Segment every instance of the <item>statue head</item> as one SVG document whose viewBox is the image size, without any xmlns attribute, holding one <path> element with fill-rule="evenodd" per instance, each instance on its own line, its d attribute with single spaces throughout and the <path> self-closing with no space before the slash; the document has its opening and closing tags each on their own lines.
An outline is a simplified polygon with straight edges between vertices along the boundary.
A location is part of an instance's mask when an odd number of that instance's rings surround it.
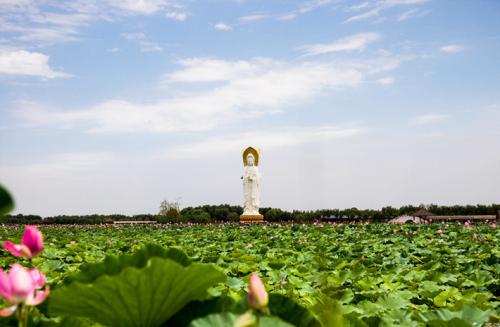
<svg viewBox="0 0 500 327">
<path fill-rule="evenodd" d="M 248 166 L 254 166 L 254 156 L 252 154 L 248 154 L 247 158 L 247 162 Z"/>
<path fill-rule="evenodd" d="M 249 165 L 253 166 L 255 167 L 259 165 L 260 151 L 258 148 L 255 148 L 250 146 L 245 149 L 244 149 L 242 153 L 243 163 L 245 167 Z M 251 165 L 250 163 L 251 160 Z"/>
</svg>

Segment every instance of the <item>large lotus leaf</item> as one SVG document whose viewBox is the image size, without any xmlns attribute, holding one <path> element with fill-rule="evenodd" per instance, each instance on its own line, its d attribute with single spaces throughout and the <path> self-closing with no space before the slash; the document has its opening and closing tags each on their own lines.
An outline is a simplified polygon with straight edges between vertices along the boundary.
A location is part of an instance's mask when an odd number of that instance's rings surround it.
<svg viewBox="0 0 500 327">
<path fill-rule="evenodd" d="M 269 299 L 269 307 L 271 315 L 277 316 L 282 319 L 296 326 L 303 327 L 312 327 L 321 326 L 319 322 L 311 312 L 297 303 L 292 299 L 279 294 L 270 294 Z"/>
<path fill-rule="evenodd" d="M 159 326 L 166 321 L 189 302 L 207 298 L 207 288 L 225 280 L 225 275 L 212 265 L 196 263 L 184 266 L 170 259 L 151 258 L 144 268 L 127 267 L 115 275 L 103 275 L 91 283 L 74 282 L 55 290 L 49 298 L 49 311 L 50 315 L 85 317 L 107 326 Z"/>
<path fill-rule="evenodd" d="M 128 267 L 143 268 L 151 258 L 156 257 L 171 259 L 183 266 L 190 265 L 191 261 L 184 252 L 175 248 L 170 248 L 166 249 L 160 246 L 153 244 L 148 244 L 145 247 L 130 255 L 112 256 L 107 256 L 103 262 L 91 264 L 82 265 L 79 273 L 68 277 L 65 281 L 66 284 L 76 281 L 83 283 L 90 283 L 94 281 L 99 277 L 103 275 L 114 275 L 120 273 L 124 268 Z"/>
<path fill-rule="evenodd" d="M 211 314 L 220 313 L 226 313 L 228 312 L 242 314 L 247 310 L 247 305 L 246 300 L 237 301 L 230 297 L 226 296 L 221 296 L 202 301 L 192 301 L 175 314 L 172 318 L 165 323 L 164 326 L 177 327 L 181 327 L 188 326 L 191 321 Z"/>
<path fill-rule="evenodd" d="M 14 207 L 14 202 L 12 197 L 10 194 L 5 188 L 0 185 L 0 216 L 2 216 L 10 212 Z"/>
<path fill-rule="evenodd" d="M 188 327 L 234 327 L 240 315 L 232 313 L 223 313 L 221 314 L 212 314 L 205 317 L 194 320 Z M 269 316 L 261 316 L 258 321 L 258 327 L 291 327 L 295 326 L 281 320 L 277 317 Z"/>
<path fill-rule="evenodd" d="M 465 305 L 462 311 L 451 311 L 447 309 L 441 309 L 434 312 L 429 312 L 419 314 L 420 319 L 427 325 L 432 326 L 481 326 L 489 320 L 490 314 L 488 311 L 483 311 L 475 307 Z"/>
</svg>

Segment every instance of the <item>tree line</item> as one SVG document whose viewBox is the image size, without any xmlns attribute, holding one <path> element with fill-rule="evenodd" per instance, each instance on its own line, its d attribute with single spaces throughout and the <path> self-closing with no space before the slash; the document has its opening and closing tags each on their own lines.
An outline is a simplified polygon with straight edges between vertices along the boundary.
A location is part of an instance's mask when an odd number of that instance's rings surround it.
<svg viewBox="0 0 500 327">
<path fill-rule="evenodd" d="M 225 204 L 221 205 L 205 205 L 180 209 L 176 203 L 167 203 L 161 207 L 159 214 L 144 214 L 131 216 L 121 215 L 62 215 L 43 218 L 37 215 L 8 215 L 0 218 L 1 223 L 14 224 L 105 224 L 117 221 L 156 221 L 160 223 L 173 223 L 184 222 L 199 223 L 222 222 L 238 222 L 243 210 L 242 206 L 237 206 Z M 408 205 L 397 208 L 388 206 L 378 210 L 353 208 L 345 209 L 328 209 L 309 211 L 288 211 L 277 208 L 261 208 L 260 213 L 264 215 L 266 221 L 275 222 L 302 222 L 325 221 L 362 221 L 369 220 L 375 222 L 382 222 L 401 215 L 410 215 L 423 208 L 436 215 L 496 215 L 500 208 L 500 204 L 482 205 L 469 205 L 441 206 L 432 204 L 418 206 Z"/>
</svg>

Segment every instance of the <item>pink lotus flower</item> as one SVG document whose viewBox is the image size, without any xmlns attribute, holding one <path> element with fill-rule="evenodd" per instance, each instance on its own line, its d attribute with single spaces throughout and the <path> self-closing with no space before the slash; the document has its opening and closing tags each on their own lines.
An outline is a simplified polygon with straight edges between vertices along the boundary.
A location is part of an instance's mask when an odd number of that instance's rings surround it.
<svg viewBox="0 0 500 327">
<path fill-rule="evenodd" d="M 15 263 L 7 274 L 0 268 L 0 297 L 6 302 L 11 305 L 11 307 L 0 310 L 0 316 L 8 316 L 15 312 L 17 308 L 17 306 L 22 304 L 30 306 L 35 306 L 43 302 L 49 294 L 49 290 L 48 285 L 44 291 L 39 291 L 45 283 L 45 275 L 36 269 L 29 270 L 24 268 L 20 264 Z"/>
<path fill-rule="evenodd" d="M 472 239 L 476 240 L 478 235 L 476 235 L 478 234 L 474 232 L 472 235 Z"/>
<path fill-rule="evenodd" d="M 441 237 L 443 233 L 444 232 L 440 229 L 438 229 L 437 232 L 437 234 Z"/>
<path fill-rule="evenodd" d="M 249 283 L 248 299 L 248 303 L 251 308 L 257 310 L 262 310 L 266 308 L 268 304 L 268 293 L 267 293 L 264 285 L 259 277 L 256 273 L 252 273 Z"/>
<path fill-rule="evenodd" d="M 22 257 L 31 258 L 36 256 L 40 254 L 43 250 L 43 237 L 41 233 L 36 226 L 26 226 L 26 228 L 22 240 L 21 244 L 14 244 L 9 241 L 5 241 L 3 245 L 3 249 L 7 250 L 13 255 L 17 257 Z"/>
</svg>

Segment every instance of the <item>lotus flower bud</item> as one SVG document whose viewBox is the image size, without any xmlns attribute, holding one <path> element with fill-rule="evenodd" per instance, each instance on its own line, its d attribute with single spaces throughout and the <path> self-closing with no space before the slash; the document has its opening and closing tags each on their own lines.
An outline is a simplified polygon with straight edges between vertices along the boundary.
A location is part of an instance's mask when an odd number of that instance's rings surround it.
<svg viewBox="0 0 500 327">
<path fill-rule="evenodd" d="M 268 304 L 268 295 L 264 285 L 259 277 L 256 273 L 252 273 L 249 283 L 248 298 L 248 303 L 251 308 L 257 310 L 262 310 L 266 308 Z"/>
<path fill-rule="evenodd" d="M 27 226 L 23 235 L 21 244 L 14 244 L 9 241 L 4 242 L 3 249 L 7 250 L 13 255 L 17 257 L 21 257 L 32 258 L 42 253 L 44 245 L 43 242 L 43 236 L 36 226 Z"/>
</svg>

